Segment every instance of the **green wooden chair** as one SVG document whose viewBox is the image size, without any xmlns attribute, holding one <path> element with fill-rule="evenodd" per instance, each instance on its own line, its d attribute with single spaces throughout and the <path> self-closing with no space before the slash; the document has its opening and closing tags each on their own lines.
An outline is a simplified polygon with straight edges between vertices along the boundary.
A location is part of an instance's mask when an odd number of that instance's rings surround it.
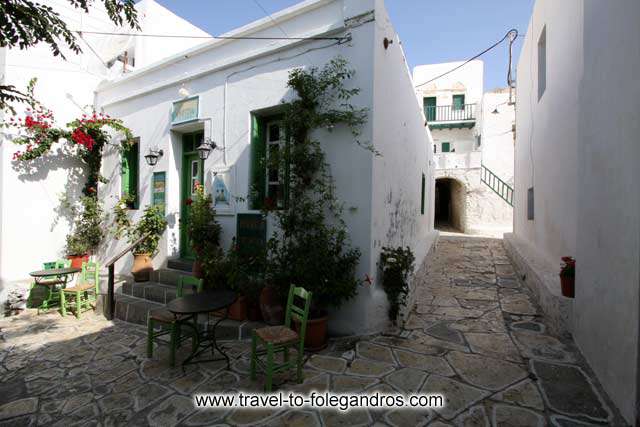
<svg viewBox="0 0 640 427">
<path fill-rule="evenodd" d="M 258 365 L 266 374 L 265 391 L 271 392 L 274 373 L 296 367 L 297 382 L 303 382 L 302 366 L 303 362 L 305 336 L 312 294 L 301 287 L 291 286 L 289 292 L 285 317 L 285 324 L 280 326 L 273 326 L 252 330 L 252 346 L 250 372 L 252 381 L 256 379 L 256 369 Z M 289 348 L 297 346 L 297 356 L 295 361 L 289 361 Z M 291 326 L 292 317 L 301 324 L 299 333 L 293 330 Z M 276 363 L 274 357 L 277 352 L 283 352 L 283 363 Z M 303 309 L 294 303 L 295 297 L 299 297 L 304 303 Z M 266 355 L 266 360 L 258 357 Z"/>
<path fill-rule="evenodd" d="M 42 287 L 45 292 L 43 299 L 37 307 L 36 306 L 38 315 L 41 310 L 46 311 L 53 307 L 60 305 L 61 296 L 60 289 L 65 283 L 65 278 L 53 275 L 31 283 L 27 305 L 30 308 L 34 308 L 34 290 L 38 287 Z M 57 260 L 43 263 L 43 269 L 45 270 L 61 268 L 67 268 L 71 266 L 71 260 Z"/>
<path fill-rule="evenodd" d="M 181 323 L 193 319 L 197 329 L 197 318 L 194 316 L 176 316 L 166 308 L 151 310 L 148 317 L 147 355 L 150 359 L 153 355 L 153 343 L 155 339 L 163 335 L 170 334 L 170 366 L 175 366 L 175 354 L 177 349 L 182 342 L 191 336 L 181 337 Z M 202 292 L 203 288 L 203 280 L 195 278 L 191 276 L 182 276 L 176 292 L 176 297 L 183 297 L 185 286 L 191 286 L 193 290 L 198 293 Z M 158 323 L 170 326 L 155 332 L 155 328 Z"/>
<path fill-rule="evenodd" d="M 100 291 L 99 286 L 99 276 L 100 266 L 98 262 L 90 262 L 82 262 L 82 270 L 79 278 L 75 286 L 62 289 L 60 295 L 61 315 L 65 316 L 68 311 L 73 311 L 77 319 L 80 319 L 81 313 L 88 310 L 95 308 Z"/>
</svg>

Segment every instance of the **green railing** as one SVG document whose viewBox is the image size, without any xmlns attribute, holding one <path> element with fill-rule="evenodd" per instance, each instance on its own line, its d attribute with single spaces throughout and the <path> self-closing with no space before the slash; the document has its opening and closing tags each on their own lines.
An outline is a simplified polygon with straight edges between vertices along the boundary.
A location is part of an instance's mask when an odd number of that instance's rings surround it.
<svg viewBox="0 0 640 427">
<path fill-rule="evenodd" d="M 436 106 L 428 105 L 424 107 L 426 117 L 428 122 L 444 122 L 459 121 L 476 120 L 476 104 L 465 104 L 463 105 L 454 105 Z"/>
<path fill-rule="evenodd" d="M 511 206 L 513 207 L 513 199 L 514 189 L 507 184 L 491 171 L 483 165 L 481 165 L 481 181 L 491 188 L 495 193 Z"/>
</svg>

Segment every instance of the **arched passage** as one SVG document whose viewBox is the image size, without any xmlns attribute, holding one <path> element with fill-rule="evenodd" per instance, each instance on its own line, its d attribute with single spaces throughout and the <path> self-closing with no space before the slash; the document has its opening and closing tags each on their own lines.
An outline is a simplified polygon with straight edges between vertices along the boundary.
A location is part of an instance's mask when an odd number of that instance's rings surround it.
<svg viewBox="0 0 640 427">
<path fill-rule="evenodd" d="M 435 227 L 439 229 L 446 230 L 454 229 L 456 231 L 465 232 L 465 199 L 466 195 L 464 185 L 452 178 L 438 178 L 435 183 Z"/>
</svg>

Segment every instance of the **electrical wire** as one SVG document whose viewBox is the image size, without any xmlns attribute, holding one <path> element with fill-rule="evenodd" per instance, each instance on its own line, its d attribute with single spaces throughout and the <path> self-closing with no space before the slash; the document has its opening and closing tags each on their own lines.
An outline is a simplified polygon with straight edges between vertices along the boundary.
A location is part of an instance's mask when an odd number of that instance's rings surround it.
<svg viewBox="0 0 640 427">
<path fill-rule="evenodd" d="M 513 34 L 515 34 L 514 39 L 518 37 L 518 31 L 515 29 L 510 29 L 500 40 L 478 54 L 467 60 L 463 63 L 446 72 L 439 75 L 425 82 L 415 86 L 416 88 L 423 86 L 443 77 L 461 68 L 466 65 L 470 62 L 476 59 L 490 51 L 499 45 L 503 42 Z"/>
<path fill-rule="evenodd" d="M 256 5 L 265 13 L 272 22 L 272 23 L 278 27 L 283 34 L 287 37 L 289 37 L 289 36 L 285 30 L 279 25 L 268 11 L 260 4 L 258 0 L 253 0 Z"/>
<path fill-rule="evenodd" d="M 73 32 L 80 34 L 108 35 L 119 36 L 147 37 L 168 38 L 210 39 L 227 40 L 325 40 L 340 41 L 344 39 L 344 37 L 285 37 L 241 36 L 202 36 L 159 34 L 127 33 L 93 31 L 84 31 L 74 30 Z"/>
</svg>

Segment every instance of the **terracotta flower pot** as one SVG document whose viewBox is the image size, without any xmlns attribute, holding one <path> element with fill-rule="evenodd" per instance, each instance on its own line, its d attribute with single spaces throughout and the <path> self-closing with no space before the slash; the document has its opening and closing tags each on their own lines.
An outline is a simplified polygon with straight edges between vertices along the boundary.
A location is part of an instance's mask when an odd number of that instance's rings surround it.
<svg viewBox="0 0 640 427">
<path fill-rule="evenodd" d="M 575 276 L 564 276 L 560 275 L 561 287 L 561 292 L 564 297 L 573 298 L 575 297 Z"/>
<path fill-rule="evenodd" d="M 247 319 L 247 303 L 245 295 L 240 295 L 236 300 L 229 308 L 228 314 L 228 318 L 233 320 L 242 321 Z"/>
<path fill-rule="evenodd" d="M 284 307 L 281 301 L 279 301 L 276 291 L 272 286 L 267 285 L 262 290 L 260 296 L 260 308 L 264 322 L 269 325 L 282 325 L 284 321 Z"/>
<path fill-rule="evenodd" d="M 247 304 L 247 316 L 248 320 L 257 322 L 261 322 L 263 320 L 259 302 L 257 301 L 248 301 Z"/>
<path fill-rule="evenodd" d="M 193 277 L 200 279 L 203 277 L 202 265 L 197 259 L 193 261 L 192 269 L 192 273 Z"/>
<path fill-rule="evenodd" d="M 151 258 L 151 254 L 134 254 L 134 263 L 131 272 L 135 282 L 145 282 L 150 280 L 150 274 L 153 270 L 153 267 Z"/>
<path fill-rule="evenodd" d="M 90 255 L 86 254 L 84 255 L 70 255 L 66 258 L 70 260 L 71 260 L 71 268 L 82 268 L 83 261 L 84 262 L 88 262 L 89 260 L 89 256 Z"/>
<path fill-rule="evenodd" d="M 316 352 L 325 349 L 328 343 L 327 332 L 328 315 L 327 317 L 326 315 L 315 319 L 308 319 L 305 338 L 305 349 L 312 352 Z M 300 323 L 294 320 L 294 327 L 296 331 L 300 331 Z"/>
</svg>

